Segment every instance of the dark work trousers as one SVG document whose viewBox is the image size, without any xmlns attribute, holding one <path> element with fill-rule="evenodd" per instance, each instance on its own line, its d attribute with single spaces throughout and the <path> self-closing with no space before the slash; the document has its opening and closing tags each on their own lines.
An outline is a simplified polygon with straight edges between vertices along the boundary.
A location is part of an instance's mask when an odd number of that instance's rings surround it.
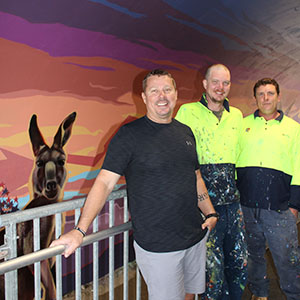
<svg viewBox="0 0 300 300">
<path fill-rule="evenodd" d="M 300 251 L 298 243 L 298 239 L 296 219 L 289 209 L 288 210 L 279 212 L 270 210 L 255 208 L 249 208 L 242 205 L 246 229 L 246 239 L 249 253 L 248 264 L 248 276 L 249 288 L 254 295 L 264 297 L 268 297 L 269 282 L 267 278 L 265 254 L 267 244 L 271 252 L 280 280 L 280 285 L 288 300 L 300 300 Z"/>
<path fill-rule="evenodd" d="M 220 214 L 220 218 L 216 226 L 212 231 L 209 236 L 207 244 L 207 260 L 206 267 L 207 283 L 205 295 L 202 295 L 202 299 L 217 300 L 241 300 L 247 277 L 247 252 L 245 238 L 244 239 L 245 231 L 243 217 L 240 205 L 239 203 L 234 203 L 232 204 L 215 206 L 216 211 Z"/>
</svg>

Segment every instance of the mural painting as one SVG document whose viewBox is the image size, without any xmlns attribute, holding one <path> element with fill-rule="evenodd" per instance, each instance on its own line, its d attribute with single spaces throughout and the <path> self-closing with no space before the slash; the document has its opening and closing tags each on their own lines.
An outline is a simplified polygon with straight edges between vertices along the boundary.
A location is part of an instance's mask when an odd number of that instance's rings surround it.
<svg viewBox="0 0 300 300">
<path fill-rule="evenodd" d="M 32 172 L 32 193 L 33 197 L 24 209 L 29 209 L 62 201 L 62 193 L 66 178 L 67 172 L 65 167 L 66 155 L 63 148 L 69 139 L 71 134 L 72 127 L 76 117 L 75 111 L 67 117 L 60 125 L 54 137 L 52 147 L 46 144 L 37 124 L 37 116 L 33 115 L 30 120 L 29 133 L 35 160 L 35 165 Z M 17 228 L 18 240 L 18 256 L 31 253 L 33 252 L 33 221 L 18 224 Z M 56 292 L 54 280 L 51 270 L 54 261 L 44 260 L 41 264 L 41 277 L 45 292 L 45 299 L 56 299 Z M 47 248 L 54 238 L 55 220 L 55 215 L 45 217 L 40 219 L 40 233 L 41 249 Z M 30 272 L 26 270 L 20 270 L 18 278 L 19 282 L 28 283 L 25 290 L 19 290 L 19 298 L 28 299 L 33 299 L 34 292 L 33 279 L 33 265 L 29 266 Z M 4 299 L 4 290 L 2 296 Z"/>
<path fill-rule="evenodd" d="M 72 123 L 72 136 L 62 149 L 66 154 L 65 180 L 61 180 L 60 200 L 69 200 L 86 196 L 102 164 L 108 143 L 120 125 L 141 116 L 146 112 L 140 96 L 142 79 L 148 70 L 158 68 L 171 72 L 177 82 L 179 98 L 176 111 L 182 103 L 199 100 L 203 91 L 202 80 L 207 66 L 214 63 L 223 63 L 231 70 L 232 84 L 229 98 L 231 105 L 239 107 L 246 116 L 257 109 L 252 97 L 252 87 L 260 77 L 274 77 L 280 84 L 282 97 L 281 108 L 289 116 L 300 122 L 300 98 L 298 78 L 300 55 L 300 47 L 298 22 L 300 8 L 297 0 L 279 1 L 258 0 L 250 1 L 224 0 L 201 1 L 197 0 L 155 0 L 151 1 L 117 0 L 67 0 L 61 1 L 11 0 L 0 2 L 0 117 L 0 213 L 8 213 L 33 206 L 31 194 L 45 200 L 47 195 L 54 196 L 54 183 L 49 185 L 51 190 L 43 193 L 39 184 L 32 185 L 31 178 L 38 180 L 40 171 L 31 172 L 37 156 L 32 156 L 32 140 L 28 135 L 28 124 L 34 114 L 38 116 L 39 124 L 34 135 L 42 134 L 33 151 L 37 155 L 42 144 L 51 145 L 57 132 L 57 126 L 71 112 L 76 111 L 76 123 L 69 121 L 61 124 Z M 63 293 L 74 288 L 74 263 L 69 259 L 63 262 Z M 107 242 L 100 242 L 100 277 L 107 273 Z M 90 281 L 91 257 L 87 249 L 84 255 L 84 282 Z M 99 229 L 108 228 L 108 210 L 106 206 L 99 216 Z M 123 207 L 121 200 L 115 203 L 116 224 L 122 223 Z M 70 211 L 65 217 L 65 231 L 74 227 L 74 214 Z M 117 236 L 116 247 L 121 249 L 122 237 Z M 124 188 L 124 178 L 115 188 Z M 116 251 L 120 263 L 122 259 L 121 251 Z M 50 172 L 54 167 L 50 163 L 47 167 Z M 45 246 L 48 242 L 50 232 L 46 235 Z"/>
</svg>

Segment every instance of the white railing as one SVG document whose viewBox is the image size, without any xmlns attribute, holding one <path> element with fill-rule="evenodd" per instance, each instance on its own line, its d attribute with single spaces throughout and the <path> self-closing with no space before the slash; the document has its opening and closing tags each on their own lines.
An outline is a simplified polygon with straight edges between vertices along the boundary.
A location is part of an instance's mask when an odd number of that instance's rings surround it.
<svg viewBox="0 0 300 300">
<path fill-rule="evenodd" d="M 69 211 L 75 210 L 75 225 L 80 217 L 80 208 L 84 205 L 85 198 L 75 200 L 65 201 L 36 208 L 16 212 L 0 216 L 0 227 L 5 227 L 5 243 L 0 248 L 0 257 L 5 258 L 4 262 L 0 263 L 0 274 L 4 274 L 5 286 L 5 300 L 13 300 L 18 299 L 18 280 L 17 271 L 19 268 L 34 264 L 35 300 L 41 300 L 41 273 L 40 262 L 46 259 L 56 256 L 56 299 L 62 300 L 62 254 L 66 246 L 57 246 L 40 250 L 40 219 L 47 216 L 54 215 L 56 223 L 55 232 L 56 239 L 62 234 L 61 230 L 62 226 L 62 213 Z M 129 251 L 129 231 L 131 228 L 131 223 L 129 219 L 127 199 L 125 189 L 118 191 L 113 191 L 108 198 L 109 206 L 109 228 L 104 230 L 98 231 L 98 217 L 93 222 L 93 232 L 84 238 L 81 247 L 91 244 L 93 244 L 93 300 L 98 299 L 98 283 L 99 275 L 98 257 L 99 248 L 98 241 L 109 238 L 109 300 L 114 300 L 114 239 L 117 234 L 123 233 L 123 299 L 128 300 L 128 273 Z M 17 223 L 25 222 L 33 219 L 33 230 L 34 252 L 23 256 L 17 257 Z M 75 253 L 75 300 L 81 300 L 81 248 L 78 248 Z M 115 226 L 115 219 L 114 200 L 124 198 L 124 220 L 123 224 Z M 136 299 L 141 300 L 141 277 L 137 268 Z"/>
</svg>

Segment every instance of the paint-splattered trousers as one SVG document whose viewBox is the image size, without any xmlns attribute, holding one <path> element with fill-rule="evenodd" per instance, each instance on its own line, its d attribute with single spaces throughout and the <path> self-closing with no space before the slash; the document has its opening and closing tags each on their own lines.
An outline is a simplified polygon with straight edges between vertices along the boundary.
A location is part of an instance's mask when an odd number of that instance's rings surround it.
<svg viewBox="0 0 300 300">
<path fill-rule="evenodd" d="M 298 238 L 296 220 L 295 216 L 288 210 L 279 212 L 270 210 L 254 208 L 249 208 L 242 205 L 246 229 L 246 239 L 248 246 L 249 255 L 248 264 L 248 276 L 249 288 L 254 295 L 264 297 L 268 296 L 269 282 L 267 278 L 265 254 L 267 244 L 272 255 L 280 280 L 280 287 L 287 297 L 288 300 L 293 300 L 300 299 L 300 250 L 298 242 Z"/>
<path fill-rule="evenodd" d="M 202 295 L 202 299 L 217 300 L 241 300 L 247 277 L 247 252 L 245 238 L 245 231 L 242 211 L 239 203 L 234 203 L 232 204 L 215 206 L 216 211 L 220 214 L 220 218 L 216 226 L 211 232 L 207 244 L 207 283 L 205 295 Z"/>
</svg>

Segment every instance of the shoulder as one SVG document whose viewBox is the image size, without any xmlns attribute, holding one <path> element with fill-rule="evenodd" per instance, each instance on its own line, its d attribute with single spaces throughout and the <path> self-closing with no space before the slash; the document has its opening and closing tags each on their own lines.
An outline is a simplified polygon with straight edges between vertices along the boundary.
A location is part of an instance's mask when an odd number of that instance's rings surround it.
<svg viewBox="0 0 300 300">
<path fill-rule="evenodd" d="M 233 106 L 230 106 L 230 112 L 231 114 L 241 118 L 243 118 L 243 114 L 242 114 L 241 110 Z"/>
<path fill-rule="evenodd" d="M 193 102 L 182 104 L 179 109 L 179 111 L 188 111 L 196 109 L 200 109 L 202 105 L 199 101 L 197 102 Z"/>
<path fill-rule="evenodd" d="M 120 127 L 119 132 L 123 134 L 127 133 L 141 129 L 143 129 L 145 126 L 145 116 L 141 118 L 140 118 L 125 124 Z"/>
<path fill-rule="evenodd" d="M 245 126 L 246 128 L 250 126 L 252 126 L 250 127 L 254 126 L 255 118 L 254 119 L 254 114 L 249 114 L 251 115 L 245 116 L 242 120 L 242 125 L 243 129 Z"/>
<path fill-rule="evenodd" d="M 183 132 L 184 133 L 191 135 L 193 135 L 191 128 L 189 126 L 185 124 L 180 122 L 180 120 L 173 119 L 172 126 L 177 130 L 179 130 Z"/>
<path fill-rule="evenodd" d="M 181 120 L 173 119 L 172 122 L 171 126 L 172 125 L 174 127 L 185 130 L 190 129 L 189 126 L 188 126 L 183 123 L 179 121 Z"/>
<path fill-rule="evenodd" d="M 179 109 L 177 113 L 175 118 L 180 121 L 186 124 L 191 126 L 195 126 L 195 122 L 197 123 L 201 117 L 202 117 L 204 112 L 203 110 L 204 106 L 198 101 L 199 102 L 194 102 L 183 104 Z"/>
<path fill-rule="evenodd" d="M 255 120 L 254 115 L 253 113 L 249 115 L 244 117 L 243 119 L 245 122 L 254 121 Z"/>
<path fill-rule="evenodd" d="M 189 126 L 183 123 L 179 120 L 175 119 L 173 119 L 171 125 L 174 128 L 182 130 L 188 130 L 190 129 Z"/>
<path fill-rule="evenodd" d="M 143 130 L 144 126 L 144 116 L 143 118 L 137 119 L 123 125 L 118 129 L 113 137 L 113 141 L 120 140 L 124 141 L 125 140 L 129 138 L 134 138 L 138 133 L 139 132 Z"/>
<path fill-rule="evenodd" d="M 286 128 L 287 131 L 291 133 L 293 132 L 294 134 L 294 136 L 296 136 L 300 135 L 300 124 L 298 122 L 291 118 L 285 115 L 284 115 L 282 120 L 281 122 L 281 126 L 285 128 Z"/>
<path fill-rule="evenodd" d="M 145 123 L 145 116 L 142 117 L 128 123 L 124 124 L 121 128 L 126 128 L 124 129 L 138 127 L 143 124 Z"/>
<path fill-rule="evenodd" d="M 284 114 L 282 121 L 283 121 L 291 126 L 295 127 L 296 128 L 300 128 L 300 124 L 296 121 L 293 119 L 285 115 Z"/>
</svg>

